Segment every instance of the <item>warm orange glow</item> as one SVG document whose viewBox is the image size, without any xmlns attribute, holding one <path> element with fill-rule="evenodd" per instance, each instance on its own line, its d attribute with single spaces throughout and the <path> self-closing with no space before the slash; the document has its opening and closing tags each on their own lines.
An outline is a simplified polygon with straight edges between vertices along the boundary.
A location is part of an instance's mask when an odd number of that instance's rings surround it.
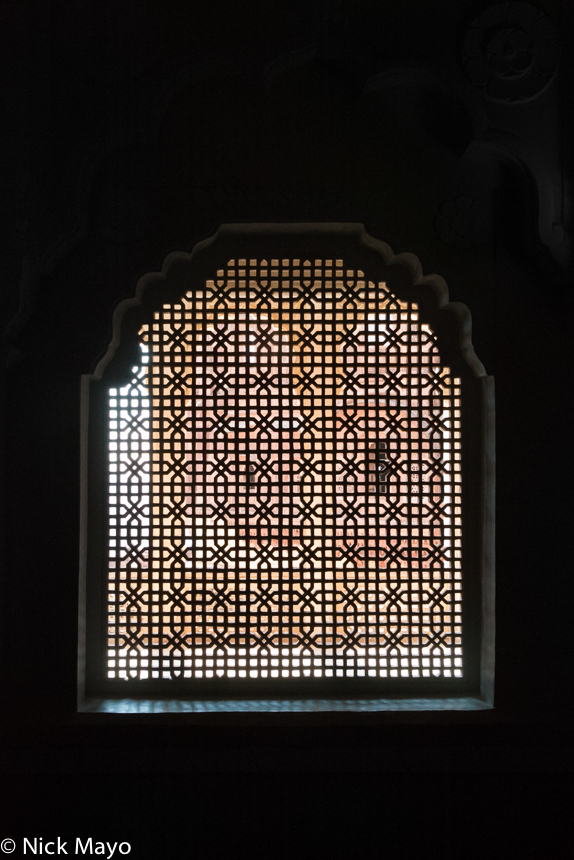
<svg viewBox="0 0 574 860">
<path fill-rule="evenodd" d="M 130 388 L 134 413 L 121 415 L 121 393 L 111 396 L 111 462 L 149 490 L 130 502 L 129 483 L 111 482 L 110 522 L 127 534 L 111 535 L 110 677 L 279 677 L 455 677 L 461 675 L 460 381 L 441 365 L 432 330 L 420 321 L 417 306 L 395 299 L 382 284 L 369 283 L 361 272 L 346 271 L 340 261 L 236 261 L 218 273 L 216 280 L 156 313 L 154 323 L 141 332 L 150 363 Z M 126 527 L 130 516 L 139 524 L 130 545 Z"/>
</svg>

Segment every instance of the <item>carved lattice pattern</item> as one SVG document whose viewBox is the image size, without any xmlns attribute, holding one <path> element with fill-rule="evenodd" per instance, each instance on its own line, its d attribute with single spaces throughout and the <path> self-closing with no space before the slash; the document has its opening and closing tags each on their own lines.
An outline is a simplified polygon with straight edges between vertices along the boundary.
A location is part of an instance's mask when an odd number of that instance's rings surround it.
<svg viewBox="0 0 574 860">
<path fill-rule="evenodd" d="M 435 336 L 413 303 L 397 300 L 382 283 L 369 282 L 361 271 L 346 270 L 341 260 L 231 260 L 205 287 L 163 307 L 141 331 L 143 359 L 130 384 L 110 391 L 110 547 L 108 652 L 109 678 L 442 678 L 462 677 L 460 380 L 441 364 Z"/>
</svg>

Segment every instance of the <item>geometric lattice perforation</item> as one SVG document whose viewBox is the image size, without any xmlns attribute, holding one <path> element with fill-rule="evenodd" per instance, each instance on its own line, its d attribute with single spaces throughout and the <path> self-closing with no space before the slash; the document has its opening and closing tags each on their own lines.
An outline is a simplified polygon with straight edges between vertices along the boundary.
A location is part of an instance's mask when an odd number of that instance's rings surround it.
<svg viewBox="0 0 574 860">
<path fill-rule="evenodd" d="M 110 389 L 110 436 L 108 677 L 130 679 L 291 678 L 453 678 L 462 676 L 461 381 L 441 364 L 435 336 L 413 302 L 399 301 L 382 282 L 375 283 L 337 260 L 233 260 L 202 288 L 164 306 L 141 331 L 142 363 L 125 389 Z"/>
</svg>

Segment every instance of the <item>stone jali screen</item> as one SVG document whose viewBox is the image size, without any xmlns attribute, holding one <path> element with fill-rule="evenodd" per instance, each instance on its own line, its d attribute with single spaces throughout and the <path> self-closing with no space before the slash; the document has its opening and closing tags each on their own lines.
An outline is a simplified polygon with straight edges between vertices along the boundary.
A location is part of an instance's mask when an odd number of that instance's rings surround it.
<svg viewBox="0 0 574 860">
<path fill-rule="evenodd" d="M 142 361 L 128 386 L 110 390 L 110 428 L 108 677 L 130 679 L 462 678 L 461 464 L 460 383 L 440 361 L 434 333 L 419 318 L 417 305 L 393 297 L 384 283 L 374 283 L 337 260 L 238 260 L 231 260 L 215 279 L 161 309 L 141 331 Z"/>
</svg>

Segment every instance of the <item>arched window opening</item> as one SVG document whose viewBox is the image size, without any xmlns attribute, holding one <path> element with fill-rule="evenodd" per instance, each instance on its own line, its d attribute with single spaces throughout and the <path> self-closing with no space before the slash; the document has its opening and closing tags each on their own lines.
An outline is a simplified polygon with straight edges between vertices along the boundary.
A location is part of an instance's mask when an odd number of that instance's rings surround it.
<svg viewBox="0 0 574 860">
<path fill-rule="evenodd" d="M 465 375 L 447 363 L 438 333 L 414 292 L 338 257 L 235 256 L 206 276 L 148 308 L 137 324 L 140 359 L 124 383 L 107 386 L 107 615 L 98 655 L 102 688 L 147 692 L 172 686 L 191 695 L 283 695 L 311 696 L 459 694 L 475 689 L 484 664 L 485 633 L 480 627 L 485 592 L 476 572 L 481 537 L 471 516 L 479 494 L 464 483 L 483 480 L 468 464 L 484 444 L 470 428 L 473 408 L 464 410 Z"/>
</svg>

